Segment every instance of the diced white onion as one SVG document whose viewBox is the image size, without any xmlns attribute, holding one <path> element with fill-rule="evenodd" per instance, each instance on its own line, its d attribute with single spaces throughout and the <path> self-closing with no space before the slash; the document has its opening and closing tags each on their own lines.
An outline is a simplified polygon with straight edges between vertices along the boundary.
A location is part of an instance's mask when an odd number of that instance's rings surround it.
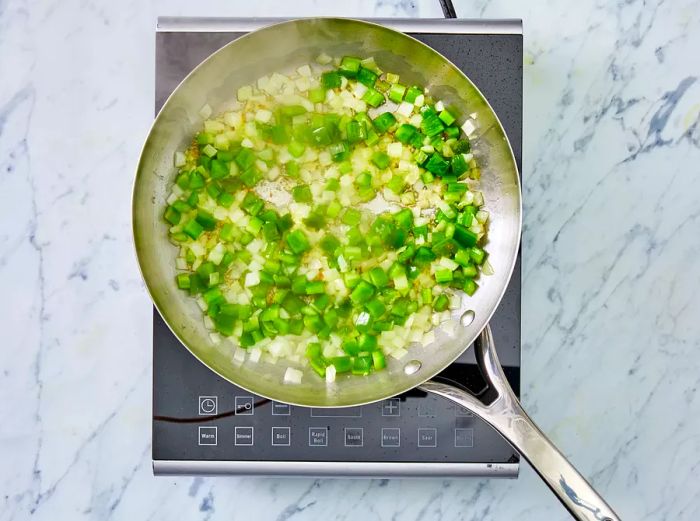
<svg viewBox="0 0 700 521">
<path fill-rule="evenodd" d="M 263 109 L 259 109 L 255 114 L 255 120 L 261 123 L 267 123 L 271 120 L 272 116 L 272 112 L 269 110 Z"/>
<path fill-rule="evenodd" d="M 450 337 L 454 337 L 455 336 L 456 328 L 456 321 L 452 320 L 443 323 L 441 327 L 443 331 L 446 335 Z"/>
<path fill-rule="evenodd" d="M 249 353 L 248 360 L 253 363 L 258 363 L 260 359 L 262 354 L 262 350 L 256 347 L 255 347 L 251 349 Z"/>
<path fill-rule="evenodd" d="M 303 372 L 297 369 L 290 367 L 288 367 L 284 375 L 284 382 L 292 384 L 300 384 L 303 376 Z"/>
<path fill-rule="evenodd" d="M 476 129 L 476 127 L 472 119 L 467 119 L 463 124 L 461 127 L 465 134 L 470 138 Z"/>
<path fill-rule="evenodd" d="M 410 103 L 403 101 L 399 106 L 396 111 L 398 113 L 407 118 L 412 114 L 414 107 L 414 105 Z"/>
<path fill-rule="evenodd" d="M 403 274 L 396 277 L 393 280 L 395 289 L 399 290 L 400 291 L 408 289 L 408 281 L 406 275 L 403 275 Z"/>
<path fill-rule="evenodd" d="M 325 53 L 322 53 L 317 56 L 316 61 L 318 63 L 322 65 L 324 65 L 328 64 L 332 61 L 332 57 L 331 57 Z"/>
<path fill-rule="evenodd" d="M 247 352 L 244 348 L 236 347 L 233 353 L 233 362 L 238 365 L 243 364 L 241 363 L 245 362 Z"/>
<path fill-rule="evenodd" d="M 224 115 L 224 123 L 229 126 L 235 128 L 239 127 L 242 123 L 242 116 L 241 112 L 226 112 Z"/>
<path fill-rule="evenodd" d="M 256 272 L 250 272 L 246 274 L 245 279 L 244 285 L 245 287 L 249 287 L 254 286 L 260 283 L 260 276 L 259 272 L 255 271 Z"/>
<path fill-rule="evenodd" d="M 403 146 L 401 142 L 391 142 L 387 147 L 387 154 L 391 157 L 396 158 L 400 158 L 402 154 L 403 150 Z"/>
<path fill-rule="evenodd" d="M 254 114 L 250 114 L 246 116 L 247 120 L 243 127 L 244 133 L 248 136 L 254 137 L 257 136 L 257 127 L 254 121 Z"/>
<path fill-rule="evenodd" d="M 336 376 L 336 369 L 333 365 L 329 365 L 326 369 L 326 373 L 325 378 L 327 383 L 330 384 L 334 382 L 335 382 Z"/>
<path fill-rule="evenodd" d="M 199 114 L 202 118 L 207 119 L 211 116 L 212 112 L 212 108 L 207 104 L 206 104 L 201 107 Z"/>
<path fill-rule="evenodd" d="M 252 90 L 252 86 L 248 85 L 247 85 L 240 87 L 237 92 L 237 97 L 239 101 L 245 101 L 251 98 L 253 94 Z"/>
<path fill-rule="evenodd" d="M 227 150 L 229 147 L 229 141 L 225 135 L 221 133 L 222 134 L 217 134 L 214 139 L 214 144 L 217 149 L 223 150 Z"/>
<path fill-rule="evenodd" d="M 302 92 L 306 92 L 307 91 L 311 88 L 311 84 L 307 77 L 303 77 L 296 80 L 295 81 L 295 85 L 298 90 Z"/>
<path fill-rule="evenodd" d="M 269 169 L 269 168 L 266 162 L 259 159 L 260 160 L 256 160 L 255 165 L 257 169 L 264 173 L 266 173 Z"/>
<path fill-rule="evenodd" d="M 256 254 L 260 252 L 264 246 L 264 244 L 262 240 L 258 238 L 256 238 L 251 241 L 247 246 L 247 250 L 253 254 Z"/>
<path fill-rule="evenodd" d="M 271 75 L 270 82 L 275 88 L 280 88 L 289 83 L 290 82 L 289 78 L 277 72 L 275 72 Z"/>
<path fill-rule="evenodd" d="M 443 267 L 452 271 L 456 270 L 459 266 L 460 265 L 453 260 L 447 257 L 443 257 L 439 259 L 439 264 Z"/>
<path fill-rule="evenodd" d="M 258 88 L 258 89 L 262 90 L 267 91 L 270 80 L 268 76 L 263 76 L 257 80 L 256 84 Z"/>
<path fill-rule="evenodd" d="M 353 88 L 352 94 L 358 99 L 363 97 L 367 91 L 369 89 L 363 84 L 358 82 Z"/>
<path fill-rule="evenodd" d="M 176 151 L 174 155 L 174 166 L 176 167 L 180 167 L 185 165 L 186 163 L 186 158 L 184 153 L 179 151 Z"/>
<path fill-rule="evenodd" d="M 218 133 L 222 132 L 227 129 L 224 124 L 219 121 L 215 120 L 208 120 L 204 122 L 205 132 L 210 133 Z"/>
<path fill-rule="evenodd" d="M 204 315 L 204 319 L 203 320 L 205 328 L 209 330 L 213 330 L 214 328 L 214 323 L 212 319 L 207 315 Z"/>
<path fill-rule="evenodd" d="M 191 250 L 196 257 L 200 257 L 204 255 L 206 251 L 203 245 L 198 242 L 193 242 L 189 244 L 190 251 Z"/>
<path fill-rule="evenodd" d="M 268 347 L 268 351 L 275 356 L 282 357 L 290 355 L 292 351 L 290 342 L 283 337 L 277 337 L 270 343 Z"/>
<path fill-rule="evenodd" d="M 208 256 L 208 260 L 212 262 L 218 266 L 221 262 L 225 253 L 225 247 L 220 241 L 210 252 Z"/>
</svg>

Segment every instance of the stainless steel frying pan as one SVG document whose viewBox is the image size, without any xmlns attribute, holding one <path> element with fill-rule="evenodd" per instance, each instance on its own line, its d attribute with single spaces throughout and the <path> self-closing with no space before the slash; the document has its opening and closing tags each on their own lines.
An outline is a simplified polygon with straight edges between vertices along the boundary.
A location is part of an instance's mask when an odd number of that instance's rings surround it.
<svg viewBox="0 0 700 521">
<path fill-rule="evenodd" d="M 414 387 L 446 397 L 477 414 L 503 435 L 534 467 L 575 517 L 582 520 L 618 520 L 611 509 L 538 429 L 522 409 L 501 371 L 488 325 L 510 279 L 519 246 L 521 227 L 521 192 L 516 164 L 507 138 L 493 110 L 474 84 L 447 59 L 413 38 L 375 24 L 355 20 L 327 18 L 290 21 L 267 27 L 235 40 L 206 59 L 174 91 L 158 115 L 143 148 L 133 193 L 133 218 L 135 245 L 141 271 L 154 303 L 170 328 L 192 354 L 217 374 L 252 393 L 278 401 L 311 407 L 338 407 L 359 405 L 392 397 Z M 433 345 L 412 348 L 402 361 L 391 360 L 387 369 L 364 377 L 341 378 L 331 387 L 310 372 L 299 385 L 282 385 L 284 367 L 252 363 L 232 364 L 230 347 L 212 346 L 196 303 L 175 287 L 173 266 L 177 252 L 167 238 L 161 214 L 175 173 L 172 163 L 173 153 L 187 145 L 201 124 L 200 109 L 206 102 L 217 112 L 224 109 L 239 87 L 274 71 L 284 72 L 311 61 L 321 52 L 334 56 L 346 55 L 373 56 L 383 69 L 397 72 L 406 83 L 428 86 L 433 94 L 455 110 L 463 118 L 475 112 L 479 127 L 473 149 L 482 167 L 482 189 L 491 220 L 487 249 L 495 274 L 482 280 L 481 288 L 467 305 L 453 314 L 460 324 L 455 335 L 439 332 Z M 486 404 L 460 389 L 430 379 L 459 357 L 475 340 L 479 364 L 491 385 Z"/>
</svg>

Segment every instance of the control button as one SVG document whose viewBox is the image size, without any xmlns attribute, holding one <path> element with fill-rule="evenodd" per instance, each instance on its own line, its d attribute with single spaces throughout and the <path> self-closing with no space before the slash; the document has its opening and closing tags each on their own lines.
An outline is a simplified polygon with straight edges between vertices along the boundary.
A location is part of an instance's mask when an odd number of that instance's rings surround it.
<svg viewBox="0 0 700 521">
<path fill-rule="evenodd" d="M 418 447 L 437 447 L 437 428 L 418 428 Z"/>
<path fill-rule="evenodd" d="M 272 427 L 272 446 L 290 446 L 291 442 L 291 436 L 290 427 Z"/>
<path fill-rule="evenodd" d="M 199 396 L 199 401 L 198 414 L 205 416 L 216 415 L 218 412 L 218 396 Z"/>
<path fill-rule="evenodd" d="M 455 415 L 459 417 L 470 417 L 474 415 L 469 411 L 461 406 L 455 405 Z"/>
<path fill-rule="evenodd" d="M 423 399 L 419 405 L 418 410 L 418 417 L 428 417 L 432 418 L 436 416 L 436 404 L 434 400 L 428 399 Z"/>
<path fill-rule="evenodd" d="M 363 428 L 344 428 L 345 438 L 345 447 L 363 447 Z"/>
<path fill-rule="evenodd" d="M 254 443 L 254 427 L 235 427 L 234 434 L 234 444 L 238 446 L 252 446 Z"/>
<path fill-rule="evenodd" d="M 326 427 L 309 427 L 309 446 L 324 446 L 324 447 L 328 445 L 328 431 Z"/>
<path fill-rule="evenodd" d="M 202 446 L 205 445 L 213 446 L 217 445 L 217 426 L 200 426 L 198 430 L 198 445 Z"/>
<path fill-rule="evenodd" d="M 474 447 L 473 432 L 473 428 L 455 428 L 455 447 Z"/>
<path fill-rule="evenodd" d="M 289 416 L 291 413 L 291 406 L 288 404 L 272 401 L 272 415 L 283 416 Z"/>
<path fill-rule="evenodd" d="M 254 402 L 252 396 L 235 396 L 235 407 L 236 415 L 254 415 Z"/>
<path fill-rule="evenodd" d="M 388 399 L 383 401 L 382 408 L 382 416 L 395 417 L 400 416 L 400 399 L 394 398 Z"/>
<path fill-rule="evenodd" d="M 382 428 L 381 433 L 381 447 L 400 447 L 400 428 Z"/>
</svg>

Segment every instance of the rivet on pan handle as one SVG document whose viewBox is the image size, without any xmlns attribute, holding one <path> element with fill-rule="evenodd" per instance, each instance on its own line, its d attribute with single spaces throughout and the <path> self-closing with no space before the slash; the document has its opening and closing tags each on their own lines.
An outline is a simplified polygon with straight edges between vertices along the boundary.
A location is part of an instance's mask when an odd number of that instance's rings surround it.
<svg viewBox="0 0 700 521">
<path fill-rule="evenodd" d="M 620 519 L 605 501 L 552 443 L 525 412 L 507 381 L 497 356 L 490 327 L 487 325 L 480 335 L 475 344 L 477 362 L 489 388 L 487 404 L 462 389 L 443 383 L 430 380 L 419 386 L 421 390 L 439 395 L 452 401 L 479 416 L 497 430 L 530 464 L 560 500 L 574 518 L 580 521 L 616 521 Z"/>
</svg>

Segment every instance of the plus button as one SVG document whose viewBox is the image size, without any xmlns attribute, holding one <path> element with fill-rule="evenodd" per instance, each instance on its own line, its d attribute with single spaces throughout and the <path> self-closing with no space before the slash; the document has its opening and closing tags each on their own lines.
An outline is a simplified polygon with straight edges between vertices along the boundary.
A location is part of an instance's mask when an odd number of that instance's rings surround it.
<svg viewBox="0 0 700 521">
<path fill-rule="evenodd" d="M 384 401 L 382 405 L 382 416 L 400 416 L 400 400 L 396 398 L 392 398 Z"/>
</svg>

